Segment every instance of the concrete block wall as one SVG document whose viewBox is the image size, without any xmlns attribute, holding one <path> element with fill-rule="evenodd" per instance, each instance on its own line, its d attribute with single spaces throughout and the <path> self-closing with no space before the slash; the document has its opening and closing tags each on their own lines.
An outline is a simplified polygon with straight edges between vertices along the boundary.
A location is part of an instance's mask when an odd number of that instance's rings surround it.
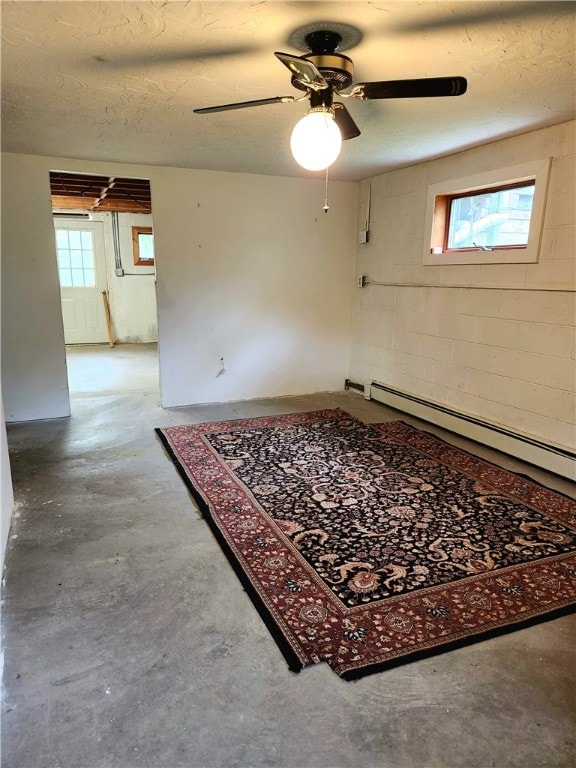
<svg viewBox="0 0 576 768">
<path fill-rule="evenodd" d="M 355 381 L 377 381 L 557 446 L 575 449 L 575 352 L 576 280 L 575 123 L 569 123 L 508 139 L 414 167 L 385 174 L 371 180 L 371 242 L 357 247 L 356 273 L 386 284 L 356 289 L 351 377 Z M 553 157 L 539 261 L 534 264 L 514 264 L 422 266 L 425 239 L 424 223 L 427 187 L 439 181 L 546 157 Z"/>
</svg>

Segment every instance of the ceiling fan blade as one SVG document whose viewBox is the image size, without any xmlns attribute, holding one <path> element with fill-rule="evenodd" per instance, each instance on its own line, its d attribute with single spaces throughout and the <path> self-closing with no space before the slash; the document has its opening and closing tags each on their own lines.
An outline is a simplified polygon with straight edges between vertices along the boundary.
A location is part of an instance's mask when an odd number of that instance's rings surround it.
<svg viewBox="0 0 576 768">
<path fill-rule="evenodd" d="M 297 81 L 307 88 L 317 91 L 325 89 L 329 87 L 327 82 L 323 76 L 313 63 L 301 57 L 280 52 L 275 52 L 275 56 L 290 70 Z"/>
<path fill-rule="evenodd" d="M 289 103 L 295 101 L 295 97 L 289 96 L 284 97 L 273 97 L 264 99 L 241 102 L 215 106 L 206 108 L 194 109 L 193 112 L 197 114 L 205 114 L 209 113 L 240 109 L 276 103 Z"/>
<path fill-rule="evenodd" d="M 354 121 L 346 107 L 341 102 L 334 102 L 333 105 L 335 122 L 340 130 L 343 140 L 355 138 L 362 133 Z"/>
<path fill-rule="evenodd" d="M 426 97 L 457 96 L 464 94 L 467 88 L 466 78 L 457 76 L 455 77 L 446 77 L 404 80 L 386 81 L 354 84 L 349 94 L 362 100 L 375 99 L 409 98 Z"/>
</svg>

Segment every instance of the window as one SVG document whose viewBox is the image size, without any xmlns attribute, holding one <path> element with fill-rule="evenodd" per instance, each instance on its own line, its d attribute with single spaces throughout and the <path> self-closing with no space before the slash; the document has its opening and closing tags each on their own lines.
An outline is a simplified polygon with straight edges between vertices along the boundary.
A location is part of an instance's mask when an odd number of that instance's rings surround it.
<svg viewBox="0 0 576 768">
<path fill-rule="evenodd" d="M 449 196 L 447 208 L 446 236 L 444 250 L 456 250 L 468 248 L 499 248 L 526 247 L 528 241 L 529 229 L 535 185 L 534 181 L 517 185 L 499 187 L 481 192 L 472 192 L 461 195 Z"/>
<path fill-rule="evenodd" d="M 546 160 L 502 169 L 429 186 L 428 191 L 428 206 L 426 220 L 426 246 L 423 263 L 427 265 L 449 264 L 526 263 L 537 261 L 543 218 L 546 190 L 550 161 Z"/>
<path fill-rule="evenodd" d="M 132 229 L 133 255 L 135 266 L 154 266 L 155 261 L 154 252 L 153 227 L 133 226 Z"/>
<path fill-rule="evenodd" d="M 79 230 L 56 229 L 56 243 L 58 267 L 60 283 L 61 287 L 96 287 L 96 282 L 94 259 L 94 252 L 93 233 L 88 230 L 77 231 Z"/>
</svg>

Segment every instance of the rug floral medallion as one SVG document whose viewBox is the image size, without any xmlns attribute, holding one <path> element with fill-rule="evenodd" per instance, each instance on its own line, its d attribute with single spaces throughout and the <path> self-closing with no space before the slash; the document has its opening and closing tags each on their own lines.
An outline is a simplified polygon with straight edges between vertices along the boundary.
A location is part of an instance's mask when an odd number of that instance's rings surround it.
<svg viewBox="0 0 576 768">
<path fill-rule="evenodd" d="M 349 679 L 565 612 L 576 603 L 576 501 L 473 456 L 401 421 L 367 425 L 338 409 L 306 413 L 184 426 L 156 430 L 293 671 L 324 661 L 341 677 Z"/>
</svg>

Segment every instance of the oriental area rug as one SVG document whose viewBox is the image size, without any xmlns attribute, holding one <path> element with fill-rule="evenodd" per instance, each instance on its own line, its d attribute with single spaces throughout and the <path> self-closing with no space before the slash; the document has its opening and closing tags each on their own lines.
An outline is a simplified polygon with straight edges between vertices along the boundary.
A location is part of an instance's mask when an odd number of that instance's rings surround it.
<svg viewBox="0 0 576 768">
<path fill-rule="evenodd" d="M 293 671 L 324 661 L 342 678 L 351 679 L 567 612 L 576 602 L 576 501 L 473 456 L 401 421 L 367 425 L 339 409 L 157 429 L 159 436 L 197 502 L 216 537 Z"/>
</svg>

